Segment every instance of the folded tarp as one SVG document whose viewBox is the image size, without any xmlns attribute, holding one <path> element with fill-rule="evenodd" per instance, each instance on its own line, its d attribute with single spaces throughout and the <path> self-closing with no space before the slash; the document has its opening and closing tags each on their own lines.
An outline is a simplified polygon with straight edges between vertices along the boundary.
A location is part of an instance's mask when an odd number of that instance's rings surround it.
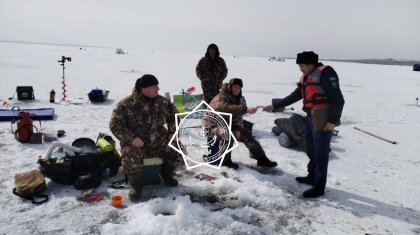
<svg viewBox="0 0 420 235">
<path fill-rule="evenodd" d="M 18 116 L 19 112 L 29 112 L 31 115 L 30 119 L 35 120 L 53 120 L 54 114 L 54 108 L 33 109 L 21 109 L 17 106 L 16 106 L 11 109 L 0 109 L 0 121 L 7 121 L 18 120 Z"/>
</svg>

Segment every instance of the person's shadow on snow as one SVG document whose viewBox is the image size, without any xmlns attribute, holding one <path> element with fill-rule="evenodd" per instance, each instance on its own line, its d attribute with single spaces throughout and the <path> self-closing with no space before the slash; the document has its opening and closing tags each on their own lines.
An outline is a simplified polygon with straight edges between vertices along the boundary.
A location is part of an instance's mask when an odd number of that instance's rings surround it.
<svg viewBox="0 0 420 235">
<path fill-rule="evenodd" d="M 420 225 L 420 212 L 402 205 L 393 205 L 378 201 L 374 199 L 344 191 L 327 187 L 327 191 L 324 197 L 328 199 L 327 201 L 319 201 L 318 203 L 334 207 L 341 210 L 348 211 L 356 216 L 361 218 L 370 217 L 377 215 L 383 216 L 398 220 L 403 221 L 410 224 L 416 225 Z"/>
<path fill-rule="evenodd" d="M 106 99 L 105 101 L 101 102 L 93 102 L 89 101 L 88 104 L 92 105 L 103 106 L 108 106 L 112 105 L 115 101 L 115 99 Z"/>
<path fill-rule="evenodd" d="M 376 215 L 388 217 L 395 220 L 399 220 L 411 224 L 416 225 L 420 225 L 420 212 L 402 205 L 395 205 L 389 204 L 367 197 L 359 195 L 342 190 L 332 188 L 327 186 L 325 190 L 325 195 L 314 199 L 306 199 L 301 196 L 302 192 L 311 187 L 308 185 L 298 183 L 295 179 L 296 175 L 285 173 L 282 175 L 283 181 L 281 187 L 290 193 L 303 199 L 321 205 L 332 207 L 343 211 L 347 211 L 361 218 L 369 218 Z M 420 231 L 420 226 L 417 230 Z M 396 200 L 395 203 L 399 203 Z"/>
<path fill-rule="evenodd" d="M 277 136 L 274 136 L 271 132 L 259 129 L 255 129 L 255 127 L 252 131 L 252 135 L 258 140 L 259 139 L 263 139 L 268 138 L 273 136 L 275 137 Z"/>
</svg>

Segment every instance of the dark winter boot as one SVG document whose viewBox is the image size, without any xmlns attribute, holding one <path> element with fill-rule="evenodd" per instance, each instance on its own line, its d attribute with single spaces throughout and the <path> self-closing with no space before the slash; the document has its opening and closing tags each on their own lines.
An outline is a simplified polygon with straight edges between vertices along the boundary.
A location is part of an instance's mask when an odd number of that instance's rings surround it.
<svg viewBox="0 0 420 235">
<path fill-rule="evenodd" d="M 229 167 L 227 168 L 238 169 L 239 167 L 239 165 L 235 163 L 233 163 L 231 159 L 224 159 L 223 164 L 222 162 L 222 166 Z"/>
<path fill-rule="evenodd" d="M 258 166 L 269 167 L 269 168 L 277 166 L 277 162 L 270 161 L 264 154 L 262 157 L 261 157 L 257 160 L 257 164 Z"/>
<path fill-rule="evenodd" d="M 162 166 L 161 171 L 161 175 L 165 182 L 164 183 L 169 187 L 177 186 L 178 185 L 178 181 L 173 177 L 173 173 L 177 167 L 176 166 L 172 166 L 167 163 L 163 163 Z"/>
<path fill-rule="evenodd" d="M 322 189 L 318 189 L 314 187 L 311 188 L 307 190 L 303 193 L 303 197 L 308 198 L 313 198 L 318 197 L 324 195 L 324 190 Z"/>
<path fill-rule="evenodd" d="M 298 181 L 300 183 L 302 183 L 310 185 L 314 185 L 314 178 L 308 175 L 309 176 L 303 177 L 297 177 L 295 178 L 297 182 Z"/>
<path fill-rule="evenodd" d="M 130 185 L 129 198 L 132 199 L 136 200 L 141 199 L 141 195 L 144 184 L 143 179 L 143 175 L 141 172 L 140 174 L 134 175 L 128 175 L 127 174 Z"/>
</svg>

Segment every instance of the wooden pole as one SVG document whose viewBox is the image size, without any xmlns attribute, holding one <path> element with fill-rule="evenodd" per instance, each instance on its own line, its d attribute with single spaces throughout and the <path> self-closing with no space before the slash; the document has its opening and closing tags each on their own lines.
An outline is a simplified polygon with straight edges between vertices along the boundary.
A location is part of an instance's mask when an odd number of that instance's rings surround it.
<svg viewBox="0 0 420 235">
<path fill-rule="evenodd" d="M 389 140 L 384 138 L 371 133 L 356 127 L 353 128 L 355 129 L 362 132 L 375 137 L 388 142 L 393 144 L 397 144 L 397 142 Z"/>
</svg>

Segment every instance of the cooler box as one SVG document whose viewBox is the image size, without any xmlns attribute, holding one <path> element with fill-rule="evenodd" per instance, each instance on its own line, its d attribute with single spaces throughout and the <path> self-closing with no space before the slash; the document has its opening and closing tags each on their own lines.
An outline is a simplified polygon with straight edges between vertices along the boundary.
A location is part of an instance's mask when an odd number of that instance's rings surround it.
<svg viewBox="0 0 420 235">
<path fill-rule="evenodd" d="M 16 90 L 18 98 L 18 100 L 30 100 L 34 99 L 34 95 L 33 91 L 34 91 L 32 86 L 17 86 Z"/>
<path fill-rule="evenodd" d="M 158 175 L 159 174 L 161 173 L 161 167 L 163 163 L 163 160 L 159 158 L 155 158 L 147 157 L 144 159 L 143 170 L 142 168 L 143 175 L 144 185 L 159 185 L 161 180 L 160 179 Z"/>
</svg>

